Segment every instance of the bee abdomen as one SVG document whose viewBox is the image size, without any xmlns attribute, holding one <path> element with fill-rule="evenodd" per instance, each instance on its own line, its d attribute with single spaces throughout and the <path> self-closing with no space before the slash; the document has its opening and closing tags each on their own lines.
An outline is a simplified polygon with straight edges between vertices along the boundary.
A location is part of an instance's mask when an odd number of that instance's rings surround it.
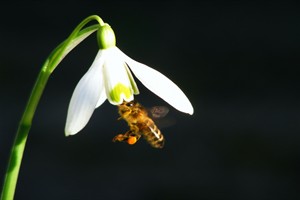
<svg viewBox="0 0 300 200">
<path fill-rule="evenodd" d="M 146 129 L 149 130 L 144 132 L 144 137 L 152 147 L 157 148 L 163 148 L 164 144 L 164 137 L 161 132 L 157 127 L 152 120 L 150 120 L 146 123 L 148 128 Z"/>
</svg>

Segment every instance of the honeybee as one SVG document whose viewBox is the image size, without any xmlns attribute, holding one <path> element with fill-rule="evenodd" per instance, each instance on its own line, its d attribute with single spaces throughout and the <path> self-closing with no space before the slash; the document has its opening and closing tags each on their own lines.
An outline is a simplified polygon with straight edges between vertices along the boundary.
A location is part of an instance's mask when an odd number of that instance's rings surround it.
<svg viewBox="0 0 300 200">
<path fill-rule="evenodd" d="M 113 138 L 113 142 L 119 141 L 120 142 L 126 142 L 131 145 L 135 144 L 139 140 L 141 136 L 154 148 L 163 148 L 164 144 L 164 137 L 161 132 L 157 127 L 154 122 L 148 114 L 147 110 L 139 103 L 135 101 L 124 102 L 118 106 L 118 110 L 120 117 L 119 119 L 124 119 L 128 123 L 129 129 L 125 134 L 119 134 Z M 150 113 L 154 118 L 164 117 L 168 112 L 168 108 L 161 106 L 158 106 L 151 108 Z"/>
</svg>

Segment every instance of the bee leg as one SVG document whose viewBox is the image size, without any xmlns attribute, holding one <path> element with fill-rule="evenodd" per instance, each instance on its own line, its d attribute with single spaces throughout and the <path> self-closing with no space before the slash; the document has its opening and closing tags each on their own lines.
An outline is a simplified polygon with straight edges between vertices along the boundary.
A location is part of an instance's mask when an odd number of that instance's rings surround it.
<svg viewBox="0 0 300 200">
<path fill-rule="evenodd" d="M 124 134 L 119 134 L 114 137 L 112 141 L 115 142 L 117 141 L 120 142 L 126 141 L 128 139 L 128 135 L 127 132 Z"/>
<path fill-rule="evenodd" d="M 128 139 L 126 141 L 129 145 L 133 145 L 140 139 L 141 135 L 136 132 L 135 132 L 131 130 L 131 131 L 126 132 L 128 133 Z"/>
<path fill-rule="evenodd" d="M 128 138 L 133 136 L 134 132 L 131 130 L 127 131 L 127 132 L 123 134 L 119 134 L 117 135 L 113 138 L 113 142 L 117 142 L 116 141 L 120 142 L 124 142 L 125 140 L 125 143 L 128 139 Z"/>
<path fill-rule="evenodd" d="M 138 134 L 131 130 L 128 131 L 124 134 L 119 134 L 113 138 L 113 142 L 117 142 L 115 141 L 121 142 L 125 142 L 131 145 L 135 144 L 140 138 L 141 136 L 142 135 Z"/>
<path fill-rule="evenodd" d="M 119 120 L 124 119 L 122 117 L 118 117 L 117 120 Z"/>
<path fill-rule="evenodd" d="M 137 132 L 130 131 L 132 132 L 129 134 L 129 137 L 135 137 L 136 139 L 137 142 L 140 138 L 141 136 L 141 134 L 137 134 Z"/>
</svg>

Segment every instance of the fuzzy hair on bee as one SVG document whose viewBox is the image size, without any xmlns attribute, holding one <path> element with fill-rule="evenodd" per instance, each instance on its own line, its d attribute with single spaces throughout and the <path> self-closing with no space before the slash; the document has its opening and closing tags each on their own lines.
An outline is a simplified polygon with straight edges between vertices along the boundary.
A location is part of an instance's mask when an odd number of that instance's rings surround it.
<svg viewBox="0 0 300 200">
<path fill-rule="evenodd" d="M 164 137 L 154 122 L 148 114 L 147 110 L 141 104 L 136 101 L 124 102 L 118 106 L 118 110 L 120 117 L 119 119 L 123 119 L 128 123 L 129 129 L 125 134 L 119 134 L 113 138 L 114 142 L 118 141 L 119 142 L 126 142 L 131 145 L 135 144 L 142 136 L 153 148 L 163 148 L 164 144 Z M 168 110 L 165 110 L 165 112 L 161 109 L 156 108 L 156 115 L 160 114 L 165 115 Z"/>
</svg>

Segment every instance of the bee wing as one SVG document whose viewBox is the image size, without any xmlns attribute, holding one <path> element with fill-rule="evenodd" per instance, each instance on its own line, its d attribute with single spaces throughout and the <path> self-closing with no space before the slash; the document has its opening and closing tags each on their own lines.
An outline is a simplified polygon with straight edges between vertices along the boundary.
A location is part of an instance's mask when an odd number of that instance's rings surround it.
<svg viewBox="0 0 300 200">
<path fill-rule="evenodd" d="M 169 115 L 166 118 L 166 116 L 169 112 L 169 108 L 165 106 L 154 106 L 150 108 L 147 108 L 148 114 L 150 118 L 152 118 L 155 123 L 158 127 L 163 128 L 169 127 L 175 124 L 176 122 L 176 120 Z"/>
<path fill-rule="evenodd" d="M 161 118 L 165 117 L 168 113 L 169 112 L 169 108 L 164 106 L 153 106 L 155 107 L 151 107 L 149 110 L 150 115 L 153 119 L 157 118 Z"/>
</svg>

